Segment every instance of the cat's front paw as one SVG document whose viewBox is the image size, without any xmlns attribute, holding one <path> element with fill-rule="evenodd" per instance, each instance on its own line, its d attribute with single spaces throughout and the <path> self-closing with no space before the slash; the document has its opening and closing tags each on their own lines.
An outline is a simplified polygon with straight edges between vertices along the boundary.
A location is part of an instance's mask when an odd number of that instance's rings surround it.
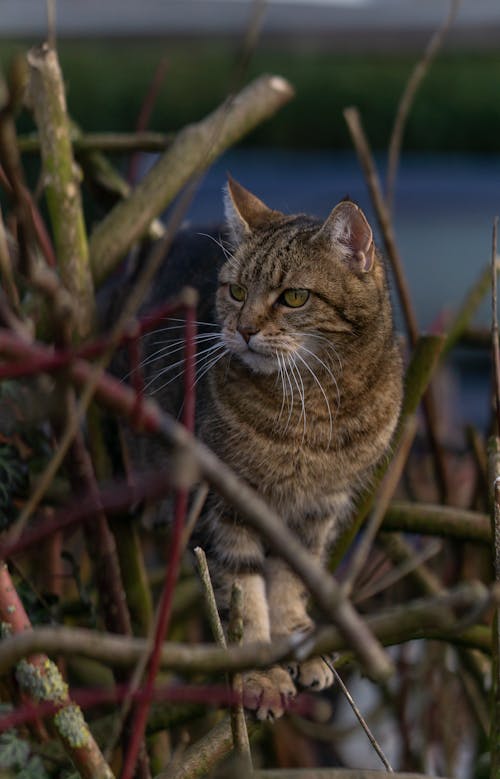
<svg viewBox="0 0 500 779">
<path fill-rule="evenodd" d="M 321 657 L 314 657 L 300 663 L 296 662 L 287 664 L 287 670 L 294 681 L 299 687 L 316 691 L 322 690 L 332 686 L 334 679 L 334 674 L 330 668 Z"/>
<path fill-rule="evenodd" d="M 245 708 L 254 711 L 259 720 L 272 720 L 281 717 L 296 694 L 296 688 L 288 672 L 279 666 L 275 666 L 267 671 L 251 671 L 243 674 L 243 701 Z"/>
</svg>

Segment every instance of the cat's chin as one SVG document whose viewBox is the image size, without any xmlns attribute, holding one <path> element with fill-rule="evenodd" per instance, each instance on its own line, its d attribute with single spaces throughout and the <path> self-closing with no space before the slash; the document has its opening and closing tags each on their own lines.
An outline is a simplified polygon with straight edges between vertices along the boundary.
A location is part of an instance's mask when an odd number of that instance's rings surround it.
<svg viewBox="0 0 500 779">
<path fill-rule="evenodd" d="M 276 359 L 274 355 L 267 355 L 255 352 L 255 351 L 248 350 L 237 354 L 238 358 L 242 361 L 244 365 L 254 373 L 264 375 L 269 375 L 277 372 L 278 366 Z"/>
</svg>

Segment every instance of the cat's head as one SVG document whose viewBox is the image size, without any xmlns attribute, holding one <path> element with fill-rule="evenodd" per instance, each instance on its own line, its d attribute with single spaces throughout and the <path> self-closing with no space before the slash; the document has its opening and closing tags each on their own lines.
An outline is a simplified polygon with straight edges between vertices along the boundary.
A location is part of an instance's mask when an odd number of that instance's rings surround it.
<svg viewBox="0 0 500 779">
<path fill-rule="evenodd" d="M 343 340 L 357 338 L 361 329 L 375 317 L 380 306 L 380 289 L 385 290 L 385 275 L 375 252 L 372 231 L 362 211 L 352 201 L 343 201 L 336 206 L 324 223 L 304 215 L 288 216 L 270 208 L 230 177 L 226 190 L 225 206 L 230 245 L 228 257 L 220 272 L 217 296 L 217 314 L 226 347 L 254 372 L 270 374 L 279 371 L 283 361 L 312 362 Z"/>
</svg>

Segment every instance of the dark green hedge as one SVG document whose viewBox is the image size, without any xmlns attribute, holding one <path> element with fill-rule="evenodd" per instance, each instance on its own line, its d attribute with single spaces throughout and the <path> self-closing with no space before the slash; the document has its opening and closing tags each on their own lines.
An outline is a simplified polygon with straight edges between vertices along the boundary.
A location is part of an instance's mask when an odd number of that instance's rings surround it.
<svg viewBox="0 0 500 779">
<path fill-rule="evenodd" d="M 226 94 L 234 68 L 235 48 L 226 41 L 154 40 L 61 41 L 59 50 L 67 84 L 69 109 L 82 126 L 90 130 L 133 130 L 142 100 L 157 64 L 163 56 L 168 62 L 167 74 L 149 129 L 172 130 L 203 115 L 214 107 Z M 417 55 L 338 55 L 319 48 L 261 44 L 250 65 L 247 78 L 262 72 L 276 72 L 285 76 L 296 86 L 297 98 L 273 120 L 252 134 L 245 143 L 307 148 L 341 148 L 351 146 L 341 113 L 343 107 L 355 104 L 361 111 L 372 145 L 380 149 L 386 147 L 398 99 Z M 500 152 L 500 54 L 443 54 L 435 63 L 418 96 L 407 127 L 405 148 L 415 150 Z M 3 44 L 0 58 L 6 63 L 14 47 Z"/>
</svg>

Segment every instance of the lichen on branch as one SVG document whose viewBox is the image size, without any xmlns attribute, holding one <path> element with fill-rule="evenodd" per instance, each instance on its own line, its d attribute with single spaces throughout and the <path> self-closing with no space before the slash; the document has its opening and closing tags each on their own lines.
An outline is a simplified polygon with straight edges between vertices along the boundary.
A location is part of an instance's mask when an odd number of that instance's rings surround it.
<svg viewBox="0 0 500 779">
<path fill-rule="evenodd" d="M 33 110 L 39 131 L 44 183 L 59 269 L 62 281 L 72 297 L 77 338 L 82 338 L 89 334 L 94 320 L 95 305 L 92 279 L 90 270 L 88 245 L 79 184 L 81 177 L 73 156 L 70 125 L 67 113 L 63 78 L 55 50 L 45 44 L 29 51 L 27 57 L 29 67 L 28 100 Z"/>
</svg>

